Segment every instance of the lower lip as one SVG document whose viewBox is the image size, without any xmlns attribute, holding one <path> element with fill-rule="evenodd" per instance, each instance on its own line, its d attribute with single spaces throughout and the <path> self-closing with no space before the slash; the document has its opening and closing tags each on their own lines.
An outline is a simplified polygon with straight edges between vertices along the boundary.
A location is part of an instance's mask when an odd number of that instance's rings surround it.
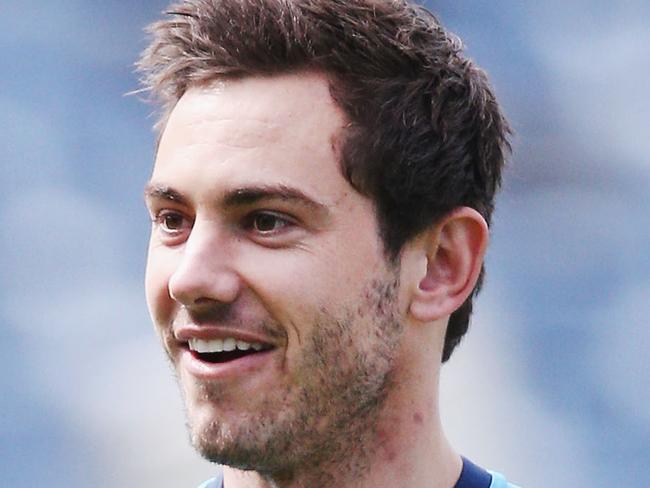
<svg viewBox="0 0 650 488">
<path fill-rule="evenodd" d="M 197 358 L 189 349 L 185 348 L 181 350 L 180 359 L 180 366 L 193 376 L 199 379 L 206 380 L 222 380 L 250 374 L 268 368 L 274 349 L 266 351 L 253 353 L 233 360 L 221 363 L 210 363 Z"/>
</svg>

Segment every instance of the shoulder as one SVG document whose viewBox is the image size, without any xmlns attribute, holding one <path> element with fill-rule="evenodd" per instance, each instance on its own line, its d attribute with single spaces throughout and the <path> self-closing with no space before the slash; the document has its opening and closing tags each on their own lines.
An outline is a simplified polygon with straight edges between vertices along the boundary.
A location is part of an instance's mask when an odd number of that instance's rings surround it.
<svg viewBox="0 0 650 488">
<path fill-rule="evenodd" d="M 502 474 L 496 472 L 487 470 L 475 464 L 465 457 L 462 457 L 462 469 L 459 478 L 454 487 L 455 488 L 520 488 L 515 485 L 508 483 Z"/>
<path fill-rule="evenodd" d="M 223 477 L 222 473 L 218 473 L 216 477 L 211 479 L 204 482 L 196 488 L 223 488 Z"/>
<path fill-rule="evenodd" d="M 489 488 L 521 488 L 518 486 L 507 482 L 504 476 L 497 472 L 489 471 L 492 477 L 492 481 Z"/>
</svg>

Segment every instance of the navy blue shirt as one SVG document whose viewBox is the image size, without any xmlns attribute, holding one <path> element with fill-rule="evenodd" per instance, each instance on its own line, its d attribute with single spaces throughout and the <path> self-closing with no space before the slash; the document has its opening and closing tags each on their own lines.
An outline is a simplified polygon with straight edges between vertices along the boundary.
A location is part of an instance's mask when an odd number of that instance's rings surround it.
<svg viewBox="0 0 650 488">
<path fill-rule="evenodd" d="M 492 481 L 492 475 L 482 468 L 476 465 L 467 459 L 463 457 L 463 467 L 459 479 L 453 488 L 490 488 Z M 217 477 L 203 484 L 198 488 L 223 488 L 223 474 L 220 472 Z"/>
<path fill-rule="evenodd" d="M 463 457 L 463 467 L 459 479 L 453 488 L 489 488 L 491 484 L 492 480 L 491 474 L 482 468 L 476 465 L 467 459 Z"/>
</svg>

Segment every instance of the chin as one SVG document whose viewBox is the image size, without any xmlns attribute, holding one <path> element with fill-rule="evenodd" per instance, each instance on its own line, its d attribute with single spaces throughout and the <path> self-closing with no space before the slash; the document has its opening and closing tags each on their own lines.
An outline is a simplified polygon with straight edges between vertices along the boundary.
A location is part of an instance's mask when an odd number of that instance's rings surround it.
<svg viewBox="0 0 650 488">
<path fill-rule="evenodd" d="M 246 470 L 252 469 L 267 443 L 264 438 L 264 434 L 259 427 L 259 421 L 264 423 L 265 419 L 256 419 L 254 415 L 244 410 L 245 406 L 224 409 L 219 407 L 227 401 L 222 396 L 220 401 L 217 397 L 221 397 L 212 388 L 199 384 L 193 384 L 190 388 L 192 392 L 191 397 L 188 393 L 186 384 L 184 385 L 187 414 L 187 421 L 191 442 L 196 451 L 204 458 L 215 463 L 235 467 Z"/>
<path fill-rule="evenodd" d="M 192 445 L 201 456 L 211 462 L 243 470 L 253 470 L 258 472 L 271 474 L 281 472 L 287 469 L 285 463 L 278 464 L 277 447 L 271 444 L 277 444 L 278 439 L 276 435 L 271 443 L 264 433 L 252 428 L 249 420 L 230 421 L 226 419 L 213 417 L 201 416 L 200 420 L 196 419 L 190 427 Z"/>
</svg>

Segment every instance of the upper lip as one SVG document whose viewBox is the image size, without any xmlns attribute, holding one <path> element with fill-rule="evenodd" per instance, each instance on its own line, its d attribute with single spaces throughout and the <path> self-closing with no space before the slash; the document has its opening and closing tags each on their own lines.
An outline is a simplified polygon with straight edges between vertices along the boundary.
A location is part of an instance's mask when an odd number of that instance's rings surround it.
<svg viewBox="0 0 650 488">
<path fill-rule="evenodd" d="M 210 340 L 231 338 L 250 343 L 260 343 L 264 345 L 269 345 L 274 347 L 278 344 L 266 335 L 257 333 L 252 331 L 239 329 L 231 327 L 215 326 L 209 326 L 203 325 L 199 326 L 190 324 L 181 326 L 174 329 L 174 338 L 181 343 L 187 343 L 191 339 Z"/>
</svg>

